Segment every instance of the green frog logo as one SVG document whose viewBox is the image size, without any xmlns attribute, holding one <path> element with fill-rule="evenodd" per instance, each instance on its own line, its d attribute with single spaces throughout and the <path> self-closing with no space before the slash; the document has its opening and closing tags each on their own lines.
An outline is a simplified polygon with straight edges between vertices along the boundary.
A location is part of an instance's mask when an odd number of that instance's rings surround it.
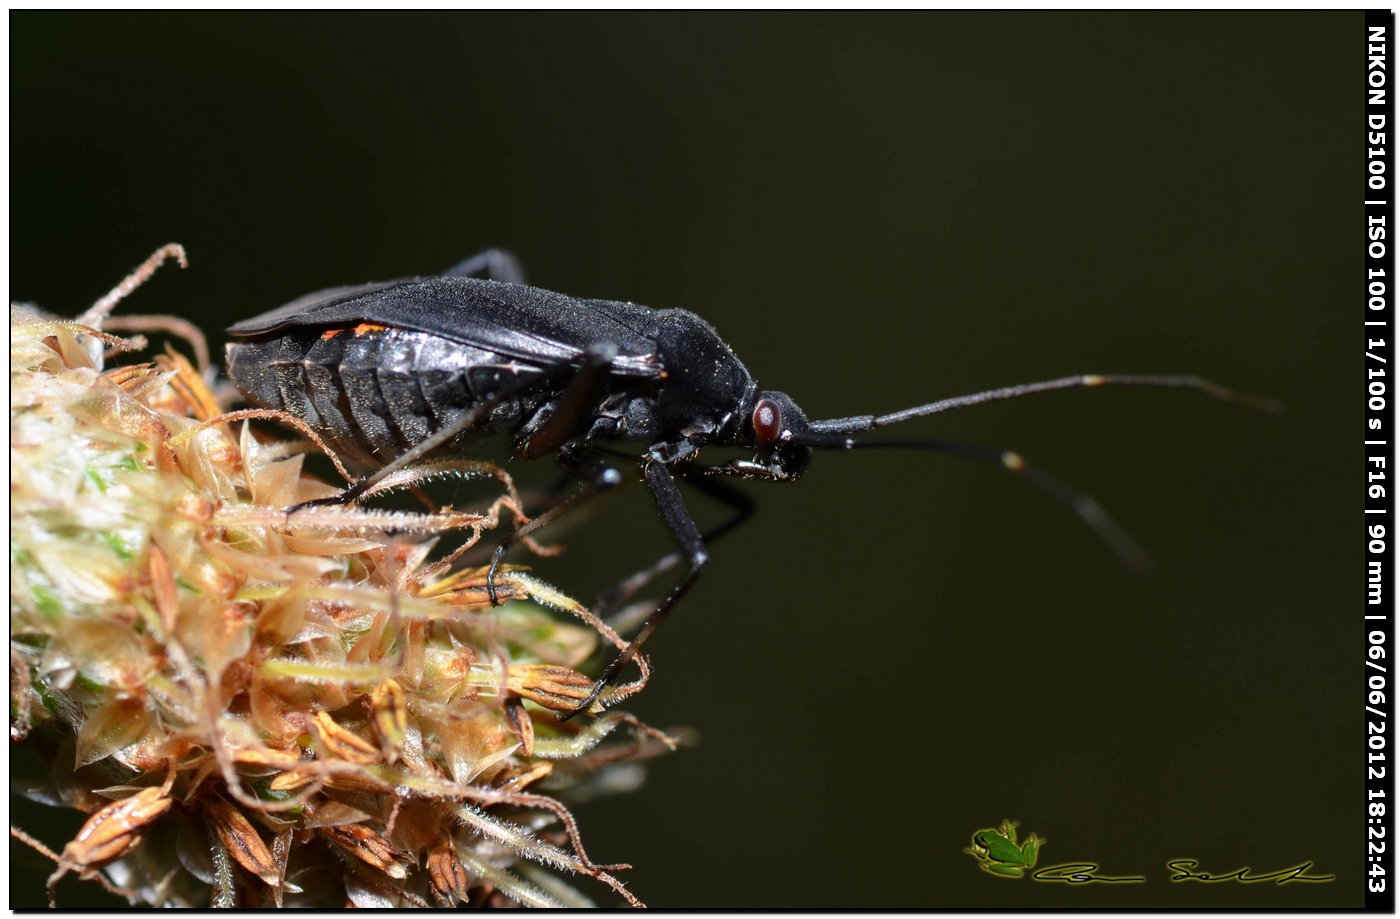
<svg viewBox="0 0 1400 919">
<path fill-rule="evenodd" d="M 1031 833 L 1024 843 L 1018 844 L 1016 830 L 1019 823 L 1004 819 L 998 829 L 980 829 L 972 835 L 972 846 L 963 850 L 977 859 L 982 870 L 999 877 L 1014 878 L 1022 877 L 1027 869 L 1033 868 L 1037 862 L 1039 850 L 1047 841 Z"/>
</svg>

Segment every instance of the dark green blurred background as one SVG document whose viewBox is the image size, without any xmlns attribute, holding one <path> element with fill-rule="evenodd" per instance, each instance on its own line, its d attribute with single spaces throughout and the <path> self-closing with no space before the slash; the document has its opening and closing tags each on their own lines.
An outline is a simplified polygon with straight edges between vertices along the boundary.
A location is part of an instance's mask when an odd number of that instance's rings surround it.
<svg viewBox="0 0 1400 919">
<path fill-rule="evenodd" d="M 628 884 L 655 906 L 1360 906 L 1362 893 L 1360 268 L 1363 30 L 1361 13 L 982 13 L 903 15 L 127 15 L 11 13 L 11 297 L 75 315 L 162 242 L 184 242 L 193 268 L 160 273 L 128 311 L 182 313 L 216 330 L 316 288 L 438 270 L 489 244 L 514 248 L 542 287 L 699 311 L 719 328 L 763 385 L 789 390 L 814 418 L 884 410 L 984 388 L 1084 371 L 1192 372 L 1287 402 L 1278 418 L 1178 392 L 1084 391 L 994 405 L 911 424 L 902 432 L 1010 447 L 1092 493 L 1150 550 L 1156 572 L 1133 577 L 1066 512 L 1010 476 L 941 456 L 887 452 L 820 456 L 797 486 L 750 484 L 761 513 L 714 551 L 711 571 L 650 646 L 657 676 L 631 710 L 658 726 L 693 725 L 702 743 L 656 763 L 642 792 L 581 807 L 582 832 L 597 860 L 634 862 Z M 536 562 L 536 572 L 585 599 L 669 544 L 645 494 L 635 488 L 568 538 L 569 556 Z M 973 832 L 1009 816 L 1049 840 L 1041 864 L 1093 860 L 1109 875 L 1146 874 L 1147 885 L 1077 887 L 990 878 L 962 850 Z M 1334 884 L 1170 885 L 1165 861 L 1195 856 L 1207 871 L 1273 870 L 1311 859 Z M 46 865 L 16 851 L 11 906 L 40 905 Z M 79 816 L 48 811 L 27 821 L 61 841 Z"/>
</svg>

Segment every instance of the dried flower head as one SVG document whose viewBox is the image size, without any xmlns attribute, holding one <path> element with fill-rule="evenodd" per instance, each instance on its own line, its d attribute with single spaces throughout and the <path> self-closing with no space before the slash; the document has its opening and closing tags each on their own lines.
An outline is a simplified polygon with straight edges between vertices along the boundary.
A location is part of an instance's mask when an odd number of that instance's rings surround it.
<svg viewBox="0 0 1400 919">
<path fill-rule="evenodd" d="M 107 317 L 108 312 L 180 247 L 164 247 L 75 323 L 11 307 L 11 734 L 47 764 L 51 784 L 34 795 L 92 815 L 57 856 L 19 827 L 11 832 L 58 862 L 50 890 L 69 872 L 98 882 L 135 903 L 168 906 L 331 906 L 590 905 L 589 896 L 559 875 L 585 875 L 637 906 L 610 866 L 591 861 L 564 801 L 581 782 L 602 786 L 620 761 L 654 756 L 674 742 L 623 713 L 607 712 L 586 725 L 554 718 L 587 696 L 591 680 L 579 671 L 601 637 L 621 648 L 619 636 L 579 604 L 515 569 L 497 581 L 506 606 L 491 608 L 482 569 L 453 567 L 486 532 L 527 519 L 513 485 L 501 468 L 461 459 L 429 463 L 383 484 L 386 489 L 444 475 L 494 479 L 500 494 L 479 510 L 406 512 L 318 507 L 288 517 L 284 508 L 335 491 L 301 470 L 308 444 L 267 441 L 248 426 L 262 411 L 227 412 L 209 387 L 207 348 L 190 324 L 167 317 Z M 104 370 L 104 354 L 143 346 L 111 330 L 161 330 L 192 338 L 198 367 L 174 352 Z M 434 560 L 435 541 L 446 531 L 461 534 L 461 547 Z M 639 691 L 647 674 L 642 679 L 604 694 L 606 704 Z"/>
</svg>

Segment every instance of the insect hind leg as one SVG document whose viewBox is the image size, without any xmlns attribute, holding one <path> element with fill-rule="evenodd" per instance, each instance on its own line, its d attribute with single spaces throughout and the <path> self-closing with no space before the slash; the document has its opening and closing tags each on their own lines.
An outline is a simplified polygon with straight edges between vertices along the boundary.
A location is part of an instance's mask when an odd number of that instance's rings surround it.
<svg viewBox="0 0 1400 919">
<path fill-rule="evenodd" d="M 526 275 L 522 262 L 512 253 L 503 249 L 489 248 L 474 255 L 443 272 L 444 277 L 471 277 L 484 273 L 488 280 L 521 285 L 526 284 Z"/>
<path fill-rule="evenodd" d="M 368 474 L 340 493 L 334 496 L 300 503 L 288 509 L 288 517 L 300 510 L 320 506 L 334 506 L 352 503 L 365 495 L 390 476 L 406 468 L 449 444 L 465 431 L 486 421 L 497 407 L 507 401 L 520 395 L 539 382 L 537 377 L 526 377 L 511 385 L 507 386 L 477 404 L 449 424 L 441 428 L 386 465 Z"/>
</svg>

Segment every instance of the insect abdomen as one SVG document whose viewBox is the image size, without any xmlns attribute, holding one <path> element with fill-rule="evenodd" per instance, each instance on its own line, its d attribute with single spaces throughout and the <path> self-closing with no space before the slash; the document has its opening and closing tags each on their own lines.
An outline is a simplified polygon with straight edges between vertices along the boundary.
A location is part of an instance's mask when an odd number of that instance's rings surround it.
<svg viewBox="0 0 1400 919">
<path fill-rule="evenodd" d="M 290 413 L 319 432 L 347 465 L 361 471 L 383 466 L 503 387 L 523 388 L 518 396 L 503 400 L 483 423 L 467 429 L 453 444 L 459 448 L 498 430 L 515 428 L 542 400 L 522 377 L 543 376 L 538 367 L 430 334 L 363 324 L 349 329 L 293 329 L 284 335 L 233 343 L 228 350 L 229 376 L 252 403 Z"/>
</svg>

